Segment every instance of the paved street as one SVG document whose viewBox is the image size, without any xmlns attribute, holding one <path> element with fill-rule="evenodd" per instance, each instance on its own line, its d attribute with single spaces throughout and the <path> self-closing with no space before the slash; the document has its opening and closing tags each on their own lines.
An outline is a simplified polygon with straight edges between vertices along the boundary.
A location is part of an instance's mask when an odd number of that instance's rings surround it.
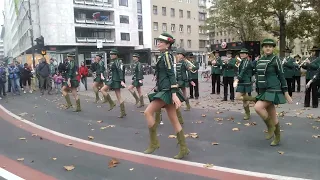
<svg viewBox="0 0 320 180">
<path fill-rule="evenodd" d="M 312 179 L 320 179 L 320 151 L 320 123 L 317 117 L 320 113 L 315 109 L 303 109 L 301 104 L 296 102 L 303 102 L 302 93 L 295 96 L 293 105 L 281 105 L 278 112 L 285 111 L 279 114 L 283 132 L 281 145 L 277 147 L 269 147 L 270 141 L 264 140 L 264 133 L 265 125 L 254 112 L 251 121 L 247 122 L 242 121 L 241 103 L 221 102 L 221 97 L 210 94 L 210 83 L 200 83 L 201 95 L 199 101 L 192 100 L 193 109 L 189 112 L 182 112 L 185 120 L 185 133 L 197 133 L 198 138 L 187 138 L 187 143 L 191 152 L 185 161 L 176 161 L 169 159 L 178 153 L 177 140 L 167 137 L 174 134 L 165 113 L 163 113 L 164 124 L 158 128 L 158 134 L 161 146 L 154 154 L 158 156 L 147 156 L 139 154 L 148 146 L 148 131 L 143 114 L 143 109 L 137 109 L 132 103 L 133 99 L 127 91 L 122 91 L 126 101 L 127 118 L 118 119 L 119 107 L 110 112 L 106 111 L 108 104 L 94 104 L 91 91 L 81 91 L 82 108 L 84 112 L 74 113 L 70 110 L 60 109 L 65 99 L 60 95 L 46 95 L 40 98 L 39 93 L 13 97 L 9 97 L 7 104 L 3 99 L 0 104 L 8 110 L 26 120 L 21 121 L 11 116 L 4 110 L 0 110 L 0 169 L 4 169 L 25 179 L 36 179 L 52 179 L 85 180 L 89 179 L 106 180 L 120 180 L 127 179 L 140 180 L 159 179 L 163 180 L 182 179 L 190 180 L 199 179 L 285 179 L 285 176 Z M 109 162 L 115 158 L 119 163 L 116 167 L 108 168 Z M 154 87 L 150 85 L 144 87 L 144 94 Z M 151 76 L 147 76 L 144 84 L 151 84 Z M 65 170 L 63 166 L 71 166 L 75 168 L 70 171 Z M 56 134 L 51 131 L 55 131 L 66 135 Z M 30 122 L 46 128 L 37 127 Z M 242 170 L 241 173 L 231 169 Z M 240 131 L 232 131 L 236 127 Z M 227 170 L 220 167 L 233 168 Z M 114 99 L 114 92 L 110 93 Z"/>
</svg>

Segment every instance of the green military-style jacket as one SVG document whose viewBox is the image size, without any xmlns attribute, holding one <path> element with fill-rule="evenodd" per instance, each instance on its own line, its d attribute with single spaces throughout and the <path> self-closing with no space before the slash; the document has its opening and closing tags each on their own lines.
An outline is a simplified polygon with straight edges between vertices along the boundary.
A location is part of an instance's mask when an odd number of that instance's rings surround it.
<svg viewBox="0 0 320 180">
<path fill-rule="evenodd" d="M 69 62 L 69 63 L 67 67 L 67 77 L 68 81 L 70 79 L 72 81 L 77 81 L 77 71 L 76 67 L 75 62 L 76 61 L 72 60 L 70 61 Z"/>
<path fill-rule="evenodd" d="M 251 78 L 253 74 L 253 66 L 250 60 L 246 59 L 242 59 L 240 64 L 239 66 L 237 79 L 239 80 L 239 85 L 243 84 L 243 85 L 247 84 L 251 84 Z"/>
<path fill-rule="evenodd" d="M 260 89 L 265 89 L 266 91 L 277 92 L 287 92 L 288 90 L 287 84 L 285 79 L 284 74 L 283 68 L 280 60 L 278 56 L 277 56 L 273 54 L 269 55 L 263 56 L 257 61 L 256 69 L 257 79 L 257 87 Z"/>
<path fill-rule="evenodd" d="M 159 92 L 160 91 L 171 90 L 171 92 L 177 92 L 178 90 L 178 85 L 176 80 L 176 76 L 174 70 L 174 58 L 172 54 L 170 52 L 166 51 L 167 52 L 162 52 L 158 58 L 156 63 L 155 70 L 157 91 Z"/>
<path fill-rule="evenodd" d="M 233 58 L 232 59 L 231 58 L 227 64 L 224 64 L 222 65 L 223 69 L 223 77 L 233 77 L 235 76 L 236 60 L 237 59 Z"/>
<path fill-rule="evenodd" d="M 100 60 L 97 64 L 97 66 L 96 73 L 98 78 L 99 76 L 100 78 L 101 74 L 105 77 L 106 76 L 105 73 L 106 72 L 105 65 L 104 61 Z"/>
<path fill-rule="evenodd" d="M 222 59 L 221 61 L 221 57 L 218 57 L 216 60 L 216 64 L 211 66 L 211 74 L 221 75 L 221 68 L 223 64 Z"/>
<path fill-rule="evenodd" d="M 293 78 L 294 74 L 294 68 L 295 70 L 294 64 L 295 60 L 289 56 L 287 58 L 286 56 L 286 61 L 288 62 L 283 63 L 283 67 L 284 73 L 285 78 Z"/>
<path fill-rule="evenodd" d="M 310 59 L 309 57 L 310 63 L 306 64 L 308 63 L 305 63 L 301 66 L 302 68 L 307 70 L 306 76 L 306 80 L 307 78 L 308 80 L 313 78 L 313 77 L 316 73 L 316 72 L 320 65 L 320 58 L 315 57 L 311 57 Z"/>
<path fill-rule="evenodd" d="M 133 64 L 134 65 L 133 70 L 134 68 L 134 73 L 132 79 L 132 80 L 137 81 L 144 79 L 142 67 L 142 64 L 138 61 Z"/>
<path fill-rule="evenodd" d="M 199 62 L 195 60 L 191 60 L 193 61 L 190 61 L 194 66 L 190 72 L 189 70 L 189 77 L 192 79 L 198 79 L 198 74 L 199 66 Z M 191 72 L 192 71 L 194 72 Z"/>
<path fill-rule="evenodd" d="M 300 77 L 301 76 L 301 72 L 300 65 L 296 62 L 294 62 L 294 76 L 296 77 Z"/>
<path fill-rule="evenodd" d="M 188 70 L 189 64 L 183 59 L 179 61 L 176 65 L 176 77 L 177 81 L 187 81 L 191 80 L 191 77 L 188 76 Z"/>
<path fill-rule="evenodd" d="M 119 82 L 124 81 L 123 65 L 122 60 L 118 59 L 114 59 L 110 66 L 110 69 L 108 81 L 110 81 L 110 80 L 115 82 Z"/>
</svg>

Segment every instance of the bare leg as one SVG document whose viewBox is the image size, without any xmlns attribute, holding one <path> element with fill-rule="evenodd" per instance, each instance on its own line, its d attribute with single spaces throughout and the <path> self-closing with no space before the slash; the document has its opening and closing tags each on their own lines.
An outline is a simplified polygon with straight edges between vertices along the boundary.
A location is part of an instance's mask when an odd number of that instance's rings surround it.
<svg viewBox="0 0 320 180">
<path fill-rule="evenodd" d="M 126 116 L 125 108 L 124 104 L 124 100 L 123 102 L 121 95 L 121 90 L 119 89 L 115 89 L 115 93 L 117 98 L 120 105 L 120 114 L 119 118 L 124 118 L 122 117 Z"/>
<path fill-rule="evenodd" d="M 185 99 L 186 104 L 186 108 L 185 111 L 190 111 L 191 108 L 189 100 L 187 94 L 187 89 L 185 88 L 181 88 L 183 95 Z"/>
<path fill-rule="evenodd" d="M 62 89 L 62 93 L 65 98 L 65 99 L 67 103 L 65 106 L 66 109 L 70 109 L 68 108 L 72 107 L 72 105 L 69 94 L 68 95 L 69 89 L 69 88 L 65 86 L 63 86 Z"/>
<path fill-rule="evenodd" d="M 75 112 L 80 112 L 81 110 L 80 100 L 79 96 L 77 92 L 77 88 L 71 88 L 72 94 L 74 98 L 76 101 L 76 107 Z"/>
<path fill-rule="evenodd" d="M 113 100 L 112 100 L 110 95 L 108 93 L 109 88 L 110 90 L 109 86 L 105 85 L 101 88 L 101 93 L 103 94 L 105 101 L 109 103 L 110 107 L 109 111 L 113 109 L 116 105 Z"/>
<path fill-rule="evenodd" d="M 134 86 L 132 85 L 131 84 L 128 88 L 128 89 L 132 95 L 135 99 L 136 101 L 136 106 L 139 102 L 139 98 L 136 93 L 133 89 L 134 89 Z"/>
</svg>

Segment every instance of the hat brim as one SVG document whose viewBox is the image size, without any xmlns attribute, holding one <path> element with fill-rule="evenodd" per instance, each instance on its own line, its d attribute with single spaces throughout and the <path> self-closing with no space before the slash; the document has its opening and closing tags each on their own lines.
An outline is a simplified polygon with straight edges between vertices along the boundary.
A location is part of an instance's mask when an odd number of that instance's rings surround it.
<svg viewBox="0 0 320 180">
<path fill-rule="evenodd" d="M 118 53 L 112 52 L 108 53 L 111 55 L 118 55 Z"/>
<path fill-rule="evenodd" d="M 276 47 L 276 44 L 273 42 L 265 42 L 261 44 L 262 47 L 266 45 L 270 45 L 274 47 Z"/>
<path fill-rule="evenodd" d="M 75 55 L 67 55 L 67 57 L 75 57 Z"/>
<path fill-rule="evenodd" d="M 247 51 L 240 51 L 239 54 L 243 53 L 244 54 L 249 54 L 249 52 Z"/>
</svg>

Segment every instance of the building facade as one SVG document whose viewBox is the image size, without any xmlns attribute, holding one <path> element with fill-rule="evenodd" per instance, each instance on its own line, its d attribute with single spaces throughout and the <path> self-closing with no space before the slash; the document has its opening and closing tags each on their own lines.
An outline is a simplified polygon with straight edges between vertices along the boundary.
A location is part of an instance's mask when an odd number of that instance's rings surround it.
<svg viewBox="0 0 320 180">
<path fill-rule="evenodd" d="M 30 7 L 27 1 L 21 1 L 4 0 L 5 6 L 5 37 L 5 45 L 8 56 L 15 58 L 19 57 L 23 61 L 30 61 L 31 55 L 31 29 L 33 32 L 33 40 L 43 35 L 48 58 L 52 57 L 59 61 L 63 60 L 68 52 L 75 52 L 79 63 L 83 61 L 89 64 L 96 53 L 105 52 L 106 58 L 110 49 L 117 48 L 121 54 L 120 56 L 126 64 L 131 61 L 131 55 L 136 48 L 143 48 L 143 36 L 142 29 L 143 25 L 141 0 L 52 0 L 48 1 L 36 0 L 30 0 Z M 31 12 L 32 26 L 30 26 L 28 17 L 30 8 Z"/>
<path fill-rule="evenodd" d="M 187 51 L 194 54 L 197 58 L 199 62 L 206 62 L 206 56 L 207 48 L 208 41 L 206 32 L 203 27 L 204 27 L 206 18 L 206 0 L 150 0 L 150 5 L 144 5 L 144 7 L 150 7 L 150 19 L 146 19 L 144 20 L 150 22 L 150 29 L 147 29 L 150 33 L 148 40 L 144 42 L 152 49 L 152 62 L 154 62 L 159 54 L 157 47 L 157 42 L 156 38 L 163 32 L 167 32 L 175 37 L 175 42 L 174 46 L 178 48 L 183 48 Z"/>
</svg>

